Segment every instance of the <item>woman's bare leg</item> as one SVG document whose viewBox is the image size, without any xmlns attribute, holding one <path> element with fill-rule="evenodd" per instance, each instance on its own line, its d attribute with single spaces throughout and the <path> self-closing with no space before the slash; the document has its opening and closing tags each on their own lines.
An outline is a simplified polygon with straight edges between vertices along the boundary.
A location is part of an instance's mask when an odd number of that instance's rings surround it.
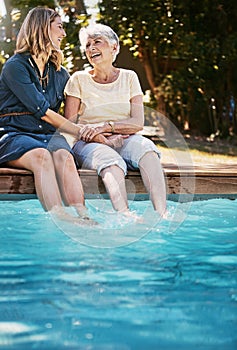
<svg viewBox="0 0 237 350">
<path fill-rule="evenodd" d="M 166 209 L 166 188 L 164 176 L 161 164 L 159 158 L 155 152 L 151 151 L 146 153 L 141 159 L 139 163 L 140 172 L 145 186 L 149 194 L 154 208 L 159 214 L 159 215 L 164 216 Z"/>
<path fill-rule="evenodd" d="M 122 169 L 116 165 L 111 165 L 102 170 L 100 174 L 104 183 L 105 187 L 110 198 L 114 209 L 117 211 L 123 212 L 127 210 L 128 210 L 127 191 L 126 193 L 125 178 L 124 173 Z"/>
<path fill-rule="evenodd" d="M 86 215 L 86 210 L 84 197 L 84 193 L 81 181 L 72 155 L 66 150 L 60 149 L 52 154 L 53 159 L 57 178 L 60 191 L 64 204 L 68 206 L 73 206 L 77 211 L 79 215 L 84 216 Z"/>
<path fill-rule="evenodd" d="M 46 211 L 50 211 L 55 218 L 77 224 L 85 224 L 94 225 L 94 221 L 90 220 L 85 221 L 72 215 L 68 214 L 65 210 L 63 206 L 60 190 L 58 185 L 58 181 L 56 176 L 54 162 L 51 153 L 47 150 L 42 148 L 38 148 L 27 152 L 20 158 L 16 160 L 8 162 L 8 165 L 18 168 L 24 168 L 30 170 L 34 175 L 35 186 L 37 195 L 43 207 Z"/>
<path fill-rule="evenodd" d="M 24 168 L 30 170 L 34 175 L 35 186 L 37 195 L 44 209 L 47 211 L 51 210 L 53 207 L 57 207 L 62 206 L 62 202 L 61 198 L 54 169 L 54 164 L 50 152 L 45 149 L 41 148 L 36 148 L 25 153 L 23 156 L 16 160 L 8 162 L 9 165 L 18 168 Z"/>
</svg>

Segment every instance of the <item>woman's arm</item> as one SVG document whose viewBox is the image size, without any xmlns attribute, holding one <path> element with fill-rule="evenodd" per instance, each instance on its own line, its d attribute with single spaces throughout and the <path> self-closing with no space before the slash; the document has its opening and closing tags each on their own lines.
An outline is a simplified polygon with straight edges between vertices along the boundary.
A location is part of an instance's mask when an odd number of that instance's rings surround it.
<svg viewBox="0 0 237 350">
<path fill-rule="evenodd" d="M 75 124 L 68 120 L 64 118 L 64 117 L 50 109 L 48 109 L 45 114 L 41 119 L 47 122 L 52 125 L 57 129 L 59 129 L 59 131 L 65 132 L 74 136 L 78 137 L 83 130 L 84 126 L 83 125 Z M 90 129 L 89 127 L 88 130 Z"/>
<path fill-rule="evenodd" d="M 74 122 L 76 122 L 78 117 L 78 113 L 80 106 L 81 101 L 80 99 L 73 96 L 71 96 L 67 95 L 66 98 L 64 110 L 64 114 L 65 118 Z"/>
<path fill-rule="evenodd" d="M 127 119 L 121 121 L 117 121 L 109 124 L 110 123 L 105 123 L 105 125 L 101 127 L 102 128 L 104 128 L 102 132 L 109 132 L 121 134 L 133 134 L 143 129 L 144 123 L 144 114 L 143 97 L 142 95 L 138 95 L 133 97 L 130 101 L 131 110 L 130 113 L 130 117 Z"/>
</svg>

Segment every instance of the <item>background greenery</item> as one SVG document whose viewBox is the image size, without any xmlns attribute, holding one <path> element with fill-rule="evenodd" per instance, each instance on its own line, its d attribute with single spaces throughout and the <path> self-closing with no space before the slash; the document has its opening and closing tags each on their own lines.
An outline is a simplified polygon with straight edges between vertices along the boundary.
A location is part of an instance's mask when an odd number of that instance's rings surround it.
<svg viewBox="0 0 237 350">
<path fill-rule="evenodd" d="M 128 47 L 131 56 L 142 65 L 151 94 L 148 105 L 162 112 L 176 124 L 181 131 L 210 136 L 212 139 L 219 138 L 226 138 L 236 141 L 237 129 L 236 99 L 237 93 L 237 72 L 235 68 L 237 63 L 237 0 L 201 0 L 197 1 L 181 0 L 153 0 L 149 1 L 141 0 L 100 0 L 98 7 L 98 11 L 95 16 L 97 21 L 110 25 L 119 35 L 122 45 Z M 92 0 L 62 1 L 49 1 L 5 0 L 7 14 L 4 18 L 0 18 L 1 38 L 0 69 L 5 60 L 14 53 L 15 40 L 19 27 L 29 9 L 36 6 L 45 5 L 53 8 L 58 7 L 63 15 L 67 36 L 63 44 L 66 66 L 70 72 L 83 67 L 85 60 L 80 51 L 78 40 L 78 31 L 80 27 L 86 25 L 91 17 L 87 6 Z M 151 125 L 155 121 L 149 116 Z"/>
</svg>

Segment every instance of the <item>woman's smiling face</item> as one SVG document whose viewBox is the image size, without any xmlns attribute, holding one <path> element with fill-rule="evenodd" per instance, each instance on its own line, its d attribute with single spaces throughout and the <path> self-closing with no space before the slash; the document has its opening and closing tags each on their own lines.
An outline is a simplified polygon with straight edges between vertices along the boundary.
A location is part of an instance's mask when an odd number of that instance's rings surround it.
<svg viewBox="0 0 237 350">
<path fill-rule="evenodd" d="M 50 27 L 50 33 L 51 39 L 54 45 L 59 49 L 60 49 L 61 42 L 62 40 L 66 35 L 65 31 L 64 30 L 62 21 L 60 17 L 61 16 L 57 16 L 51 24 Z"/>
<path fill-rule="evenodd" d="M 94 37 L 96 38 L 89 37 L 86 44 L 86 54 L 87 58 L 91 65 L 97 64 L 103 60 L 104 61 L 108 61 L 108 59 L 111 63 L 113 60 L 114 45 L 109 44 L 107 40 L 104 37 L 100 36 Z"/>
</svg>

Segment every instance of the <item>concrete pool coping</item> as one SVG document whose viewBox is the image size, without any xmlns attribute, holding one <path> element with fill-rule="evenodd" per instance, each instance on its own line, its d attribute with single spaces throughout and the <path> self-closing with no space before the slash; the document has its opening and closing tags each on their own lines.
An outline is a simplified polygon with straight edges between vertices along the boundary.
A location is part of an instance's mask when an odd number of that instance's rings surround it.
<svg viewBox="0 0 237 350">
<path fill-rule="evenodd" d="M 163 164 L 164 173 L 165 175 L 168 199 L 186 202 L 187 201 L 214 198 L 222 198 L 237 199 L 237 165 L 228 165 L 219 166 L 209 165 L 202 166 L 198 165 L 194 166 L 184 165 L 180 167 L 173 164 Z M 33 174 L 28 170 L 3 167 L 0 170 L 0 200 L 16 200 L 36 198 Z M 91 170 L 80 169 L 79 173 L 83 186 L 85 194 L 85 198 L 98 198 L 101 196 L 106 197 L 106 192 L 102 181 L 95 171 Z M 126 182 L 128 197 L 137 200 L 143 200 L 148 199 L 148 195 L 143 183 L 139 172 L 135 171 L 129 171 L 126 177 Z"/>
</svg>

